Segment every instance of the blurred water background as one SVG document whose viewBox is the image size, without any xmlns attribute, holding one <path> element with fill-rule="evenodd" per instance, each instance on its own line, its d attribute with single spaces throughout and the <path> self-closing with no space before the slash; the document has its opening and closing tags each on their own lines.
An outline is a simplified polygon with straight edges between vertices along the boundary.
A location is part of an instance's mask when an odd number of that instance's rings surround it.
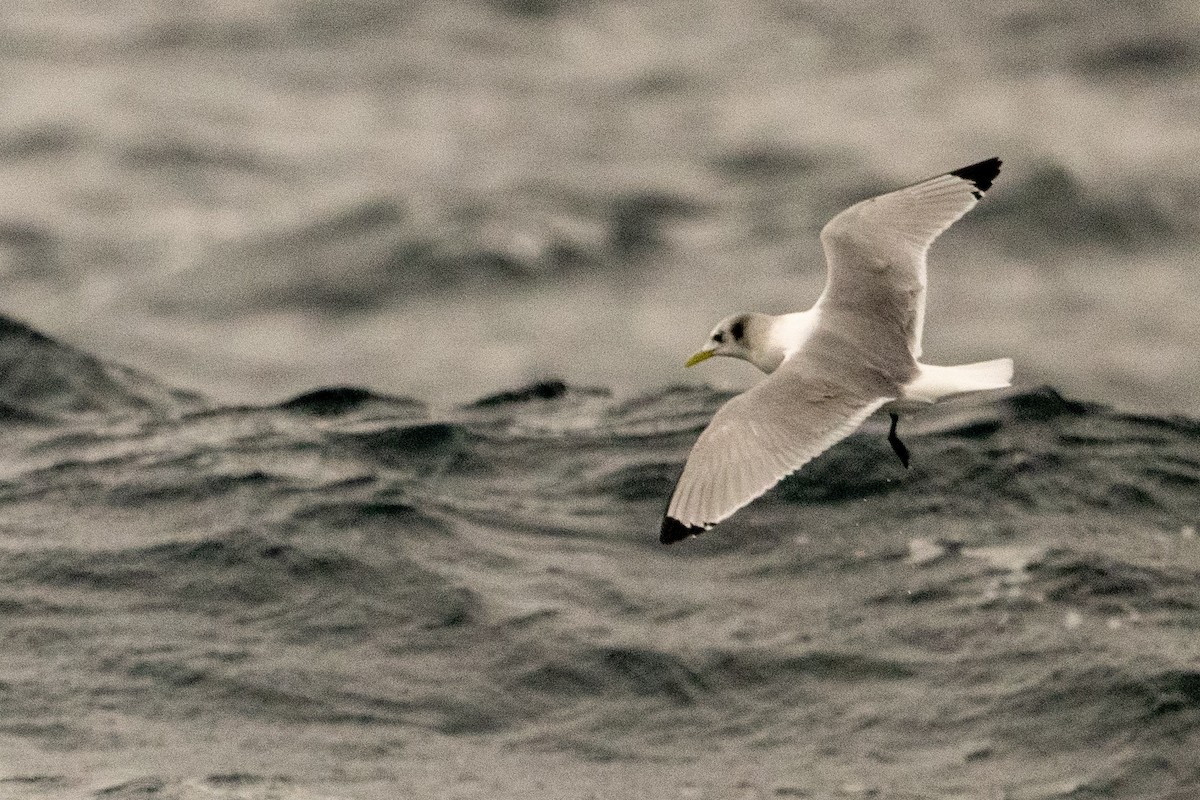
<svg viewBox="0 0 1200 800">
<path fill-rule="evenodd" d="M 1005 169 L 988 199 L 933 250 L 927 353 L 936 364 L 1013 355 L 1023 384 L 1051 383 L 1071 394 L 1145 410 L 1198 412 L 1200 285 L 1194 255 L 1200 228 L 1200 12 L 1192 2 L 914 2 L 846 8 L 835 2 L 586 2 L 582 0 L 82 2 L 8 2 L 0 22 L 0 263 L 6 288 L 0 308 L 68 341 L 226 401 L 274 401 L 316 385 L 350 383 L 452 403 L 548 376 L 628 392 L 689 380 L 741 388 L 754 378 L 741 364 L 714 364 L 699 376 L 679 368 L 717 319 L 738 310 L 785 311 L 808 307 L 823 283 L 819 226 L 851 201 L 989 156 L 1003 156 Z"/>
</svg>

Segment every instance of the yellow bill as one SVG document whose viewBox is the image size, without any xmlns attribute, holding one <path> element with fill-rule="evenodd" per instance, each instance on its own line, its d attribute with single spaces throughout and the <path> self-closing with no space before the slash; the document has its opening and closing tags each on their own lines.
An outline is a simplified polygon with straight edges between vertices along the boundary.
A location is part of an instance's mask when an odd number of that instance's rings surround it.
<svg viewBox="0 0 1200 800">
<path fill-rule="evenodd" d="M 715 355 L 715 350 L 703 350 L 690 357 L 685 364 L 685 367 L 691 367 L 708 359 Z"/>
</svg>

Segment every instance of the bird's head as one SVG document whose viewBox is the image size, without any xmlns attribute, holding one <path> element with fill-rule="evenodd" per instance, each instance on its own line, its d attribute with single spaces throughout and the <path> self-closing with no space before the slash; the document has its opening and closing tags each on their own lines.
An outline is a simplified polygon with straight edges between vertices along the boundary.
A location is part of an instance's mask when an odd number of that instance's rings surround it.
<svg viewBox="0 0 1200 800">
<path fill-rule="evenodd" d="M 754 333 L 756 329 L 754 322 L 754 315 L 740 314 L 725 318 L 714 328 L 704 346 L 685 363 L 688 368 L 715 356 L 726 356 L 738 358 L 754 363 Z"/>
</svg>

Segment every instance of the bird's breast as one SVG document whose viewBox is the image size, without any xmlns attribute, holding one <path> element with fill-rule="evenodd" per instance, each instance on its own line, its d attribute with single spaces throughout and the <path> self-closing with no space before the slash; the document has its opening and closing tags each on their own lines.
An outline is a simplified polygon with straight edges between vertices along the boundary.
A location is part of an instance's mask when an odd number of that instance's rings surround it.
<svg viewBox="0 0 1200 800">
<path fill-rule="evenodd" d="M 819 311 L 815 308 L 807 311 L 777 316 L 772 322 L 769 339 L 769 351 L 775 354 L 776 358 L 774 365 L 768 372 L 774 370 L 785 360 L 801 350 L 811 339 L 819 323 Z"/>
</svg>

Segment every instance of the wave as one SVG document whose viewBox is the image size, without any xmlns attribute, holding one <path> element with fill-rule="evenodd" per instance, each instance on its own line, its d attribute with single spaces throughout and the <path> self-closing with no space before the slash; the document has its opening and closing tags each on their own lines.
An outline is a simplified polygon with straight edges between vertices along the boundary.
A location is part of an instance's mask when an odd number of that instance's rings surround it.
<svg viewBox="0 0 1200 800">
<path fill-rule="evenodd" d="M 121 596 L 130 607 L 167 608 L 200 613 L 215 618 L 233 614 L 243 625 L 285 632 L 292 638 L 361 637 L 384 630 L 434 631 L 465 626 L 479 617 L 479 602 L 472 593 L 389 548 L 356 551 L 343 542 L 319 543 L 319 537 L 276 531 L 269 535 L 242 529 L 200 539 L 102 551 L 63 549 L 0 556 L 0 569 L 10 590 L 36 593 L 26 598 L 14 597 L 8 604 L 11 612 L 26 615 L 44 614 L 48 606 L 35 595 L 39 588 L 60 588 L 71 592 L 92 591 Z M 375 522 L 390 522 L 395 533 L 404 530 L 399 517 L 376 517 Z M 308 517 L 305 526 L 311 531 L 316 518 Z"/>
<path fill-rule="evenodd" d="M 51 278 L 59 272 L 60 265 L 58 252 L 60 241 L 55 232 L 46 226 L 33 223 L 9 221 L 0 221 L 0 256 L 3 260 L 7 274 L 14 278 L 40 280 Z"/>
<path fill-rule="evenodd" d="M 1067 166 L 1055 161 L 1044 159 L 1032 164 L 1021 181 L 997 184 L 997 191 L 967 217 L 966 225 L 981 224 L 997 220 L 1007 230 L 1021 232 L 1005 239 L 1005 247 L 1023 253 L 1035 252 L 1047 248 L 1076 248 L 1082 245 L 1098 248 L 1116 246 L 1135 248 L 1193 239 L 1200 231 L 1193 216 L 1188 213 L 1183 199 L 1194 195 L 1198 187 L 1195 176 L 1154 174 L 1143 179 L 1128 176 L 1119 186 L 1086 184 Z"/>
<path fill-rule="evenodd" d="M 0 316 L 0 406 L 8 410 L 8 419 L 63 419 L 84 415 L 148 414 L 155 416 L 176 416 L 203 408 L 208 404 L 200 395 L 167 386 L 131 368 L 102 361 L 73 348 L 60 343 L 11 318 Z"/>
<path fill-rule="evenodd" d="M 63 123 L 38 123 L 0 135 L 0 161 L 20 160 L 47 157 L 58 157 L 77 149 L 86 141 L 86 137 L 79 128 Z"/>
<path fill-rule="evenodd" d="M 8 364 L 0 385 L 0 401 L 10 422 L 56 421 L 87 415 L 114 418 L 135 414 L 165 422 L 132 438 L 120 432 L 86 441 L 76 433 L 37 444 L 41 459 L 58 458 L 53 467 L 36 473 L 39 491 L 76 481 L 89 482 L 117 505 L 213 497 L 251 488 L 266 492 L 299 492 L 323 482 L 387 473 L 394 480 L 414 481 L 412 492 L 438 485 L 504 494 L 527 478 L 527 491 L 550 490 L 558 500 L 605 498 L 636 504 L 665 494 L 695 437 L 728 394 L 705 389 L 669 388 L 628 400 L 614 399 L 606 392 L 547 381 L 490 396 L 438 416 L 416 401 L 344 386 L 315 390 L 267 408 L 211 409 L 198 396 L 167 387 L 130 369 L 102 362 L 10 320 L 0 320 L 0 365 Z M 914 454 L 913 470 L 898 470 L 875 424 L 870 424 L 784 481 L 765 501 L 808 505 L 839 504 L 871 497 L 897 496 L 897 513 L 923 513 L 933 507 L 963 513 L 999 504 L 1045 511 L 1088 508 L 1152 513 L 1193 506 L 1200 482 L 1200 458 L 1194 446 L 1200 423 L 1180 417 L 1151 417 L 1121 414 L 1101 406 L 1070 401 L 1045 387 L 949 403 L 914 419 L 905 435 Z"/>
<path fill-rule="evenodd" d="M 1156 611 L 1194 611 L 1200 608 L 1200 575 L 1186 569 L 1141 565 L 1099 553 L 1081 553 L 1067 549 L 1051 551 L 1028 569 L 1032 587 L 1049 601 L 1099 613 L 1152 613 Z"/>
<path fill-rule="evenodd" d="M 1161 77 L 1165 75 L 1178 75 L 1197 71 L 1200 67 L 1200 50 L 1194 41 L 1169 34 L 1161 34 L 1133 38 L 1116 44 L 1107 43 L 1103 46 L 1082 54 L 1076 59 L 1075 66 L 1082 75 L 1103 79 L 1117 79 L 1132 76 Z"/>
<path fill-rule="evenodd" d="M 575 198 L 569 190 L 547 185 L 532 190 L 531 203 L 546 205 L 546 220 L 515 215 L 506 199 L 484 207 L 446 208 L 437 220 L 417 219 L 409 210 L 420 198 L 374 197 L 309 213 L 308 218 L 287 221 L 206 246 L 194 266 L 157 286 L 153 301 L 158 308 L 177 313 L 228 313 L 229 309 L 299 308 L 346 315 L 428 296 L 460 295 L 465 291 L 511 292 L 572 278 L 638 273 L 648 256 L 670 249 L 664 230 L 673 221 L 698 215 L 698 203 L 665 190 L 619 191 L 596 197 Z M 270 170 L 253 155 L 202 144 L 163 141 L 128 151 L 127 159 L 140 166 L 157 167 L 178 165 L 239 170 Z M 564 201 L 580 208 L 561 211 Z"/>
<path fill-rule="evenodd" d="M 1101 662 L 1040 674 L 1026 686 L 1012 692 L 999 701 L 994 713 L 1001 717 L 1020 716 L 1032 711 L 1050 721 L 1042 735 L 1048 738 L 1055 730 L 1061 738 L 1054 743 L 1038 741 L 1043 737 L 1030 737 L 1029 746 L 1034 747 L 1044 744 L 1055 748 L 1108 742 L 1123 733 L 1134 739 L 1149 736 L 1157 729 L 1169 737 L 1195 729 L 1200 723 L 1200 674 L 1194 670 L 1150 665 L 1139 667 Z"/>
<path fill-rule="evenodd" d="M 359 416 L 387 416 L 403 417 L 409 414 L 416 417 L 426 416 L 426 409 L 423 403 L 415 399 L 378 394 L 362 387 L 325 387 L 300 394 L 277 405 L 279 409 L 318 417 L 343 416 L 352 413 Z"/>
<path fill-rule="evenodd" d="M 881 680 L 900 680 L 913 676 L 913 669 L 900 663 L 856 653 L 815 651 L 793 654 L 765 651 L 744 650 L 701 653 L 688 657 L 652 649 L 611 647 L 607 648 L 586 647 L 567 653 L 541 655 L 536 666 L 526 669 L 505 669 L 513 675 L 507 687 L 514 691 L 550 696 L 571 704 L 593 696 L 654 697 L 677 705 L 718 704 L 722 696 L 744 694 L 777 696 L 804 692 L 802 682 Z"/>
<path fill-rule="evenodd" d="M 1134 174 L 1088 181 L 1068 164 L 1051 156 L 1001 153 L 1015 174 L 1004 173 L 987 199 L 957 225 L 1013 232 L 996 245 L 1023 255 L 1087 247 L 1098 249 L 1115 246 L 1132 249 L 1193 240 L 1200 232 L 1187 200 L 1199 189 L 1196 176 L 1186 172 Z M 750 189 L 754 234 L 759 240 L 795 240 L 797 220 L 807 220 L 813 230 L 850 204 L 895 188 L 896 177 L 874 174 L 852 154 L 833 149 L 799 148 L 758 144 L 733 149 L 714 160 L 713 169 L 727 180 Z"/>
<path fill-rule="evenodd" d="M 931 499 L 941 511 L 969 512 L 981 504 L 1015 503 L 1027 509 L 1072 511 L 1087 507 L 1133 511 L 1161 511 L 1190 506 L 1200 482 L 1200 456 L 1193 442 L 1200 427 L 1194 420 L 1130 417 L 1100 406 L 1068 401 L 1048 387 L 1009 393 L 987 403 L 973 401 L 927 413 L 935 418 L 944 411 L 935 431 L 919 432 L 905 437 L 914 453 L 913 469 L 900 477 L 880 433 L 860 433 L 822 455 L 781 485 L 779 497 L 793 503 L 843 502 L 875 495 L 896 494 L 907 509 L 928 511 Z M 1155 446 L 1129 451 L 1129 441 L 1153 442 Z"/>
<path fill-rule="evenodd" d="M 913 739 L 963 751 L 958 768 L 995 769 L 994 759 L 1033 752 L 1101 754 L 1084 782 L 1154 781 L 1144 763 L 1122 750 L 1131 740 L 1180 760 L 1199 720 L 1197 676 L 1177 644 L 1200 608 L 1194 521 L 1200 510 L 1200 422 L 1181 417 L 1135 415 L 1065 398 L 1050 388 L 1018 389 L 954 400 L 904 421 L 914 467 L 904 471 L 885 442 L 886 422 L 876 419 L 714 530 L 677 549 L 657 544 L 656 525 L 688 450 L 728 394 L 703 387 L 667 387 L 632 399 L 552 380 L 536 383 L 455 408 L 437 408 L 355 387 L 327 387 L 262 407 L 201 407 L 160 387 L 162 407 L 147 414 L 142 381 L 103 383 L 111 367 L 9 322 L 7 348 L 37 353 L 43 371 L 65 377 L 49 392 L 11 395 L 14 407 L 36 409 L 40 423 L 12 422 L 1 487 L 0 608 L 13 626 L 8 643 L 34 666 L 5 693 L 6 734 L 71 751 L 99 746 L 113 710 L 158 724 L 299 726 L 365 738 L 433 733 L 465 748 L 480 742 L 598 762 L 642 764 L 728 746 L 745 753 L 870 744 L 907 753 Z M 67 414 L 74 407 L 115 410 Z"/>
</svg>

